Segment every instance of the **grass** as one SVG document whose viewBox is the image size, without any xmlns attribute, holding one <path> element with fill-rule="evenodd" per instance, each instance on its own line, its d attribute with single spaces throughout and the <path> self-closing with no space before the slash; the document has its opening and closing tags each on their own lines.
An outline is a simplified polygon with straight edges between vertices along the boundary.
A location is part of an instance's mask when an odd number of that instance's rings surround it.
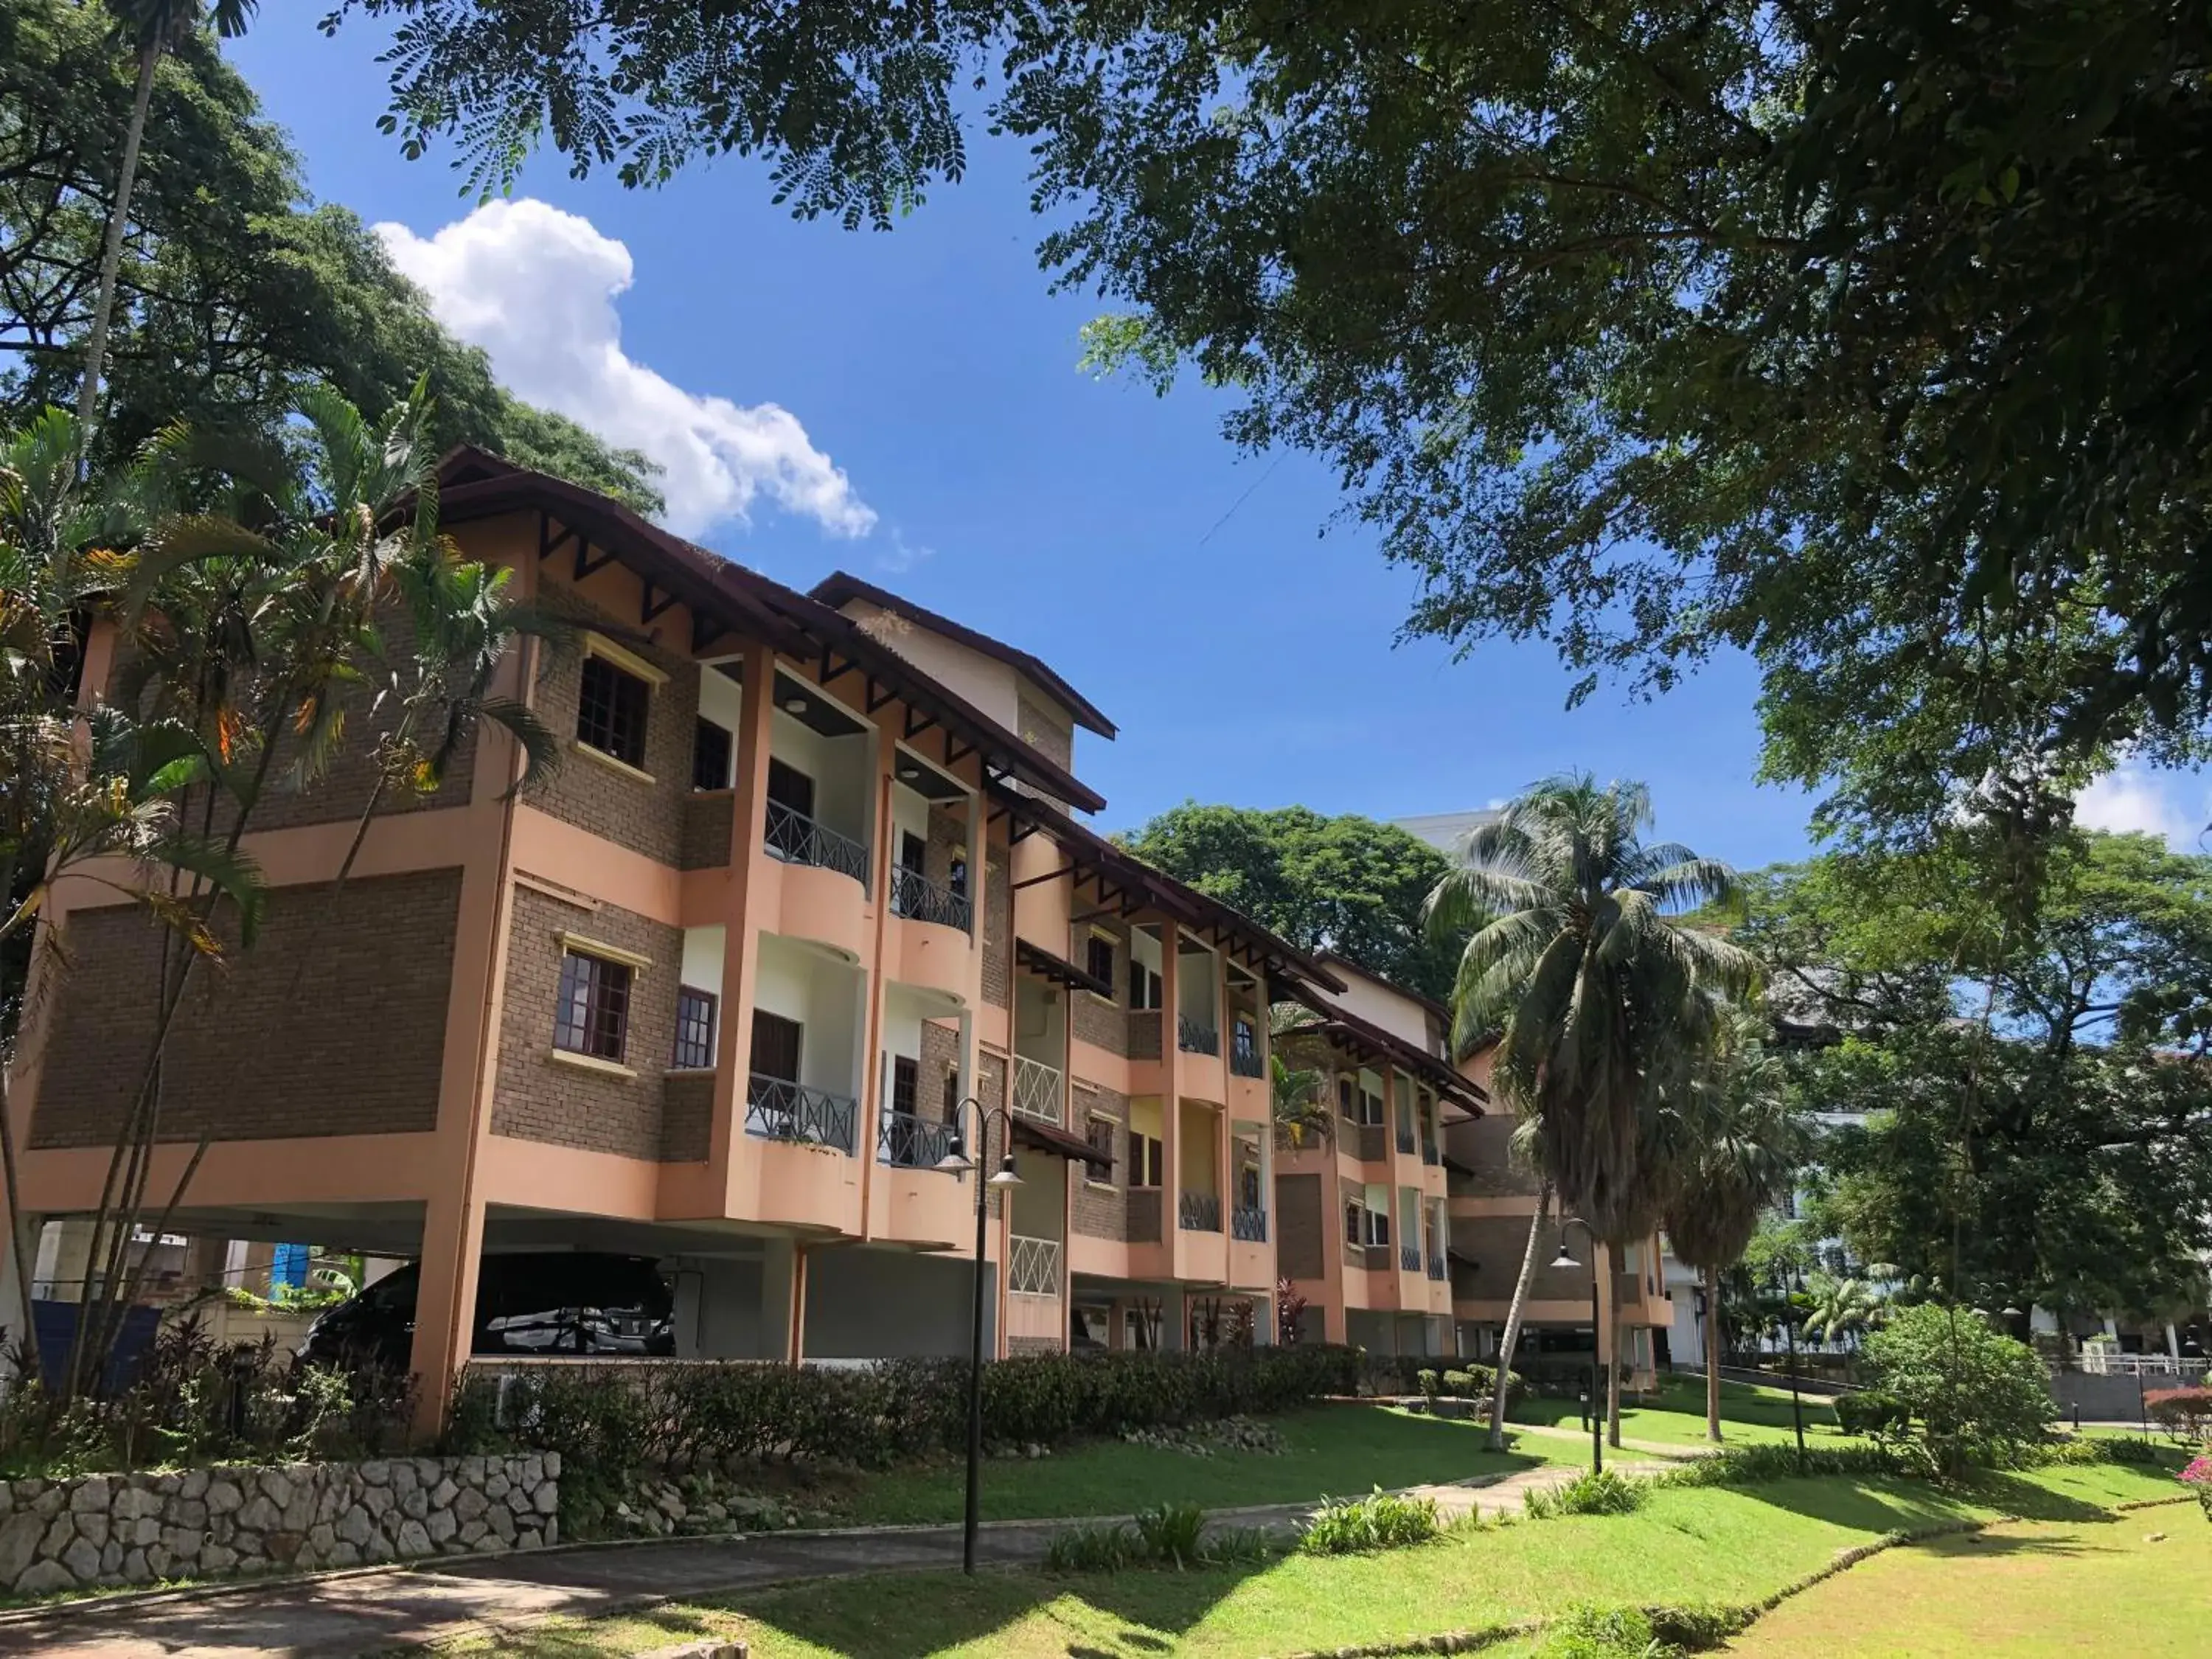
<svg viewBox="0 0 2212 1659">
<path fill-rule="evenodd" d="M 1827 1563 L 1836 1552 L 1889 1534 L 2021 1512 L 2059 1528 L 2211 1532 L 2191 1507 L 2106 1522 L 2100 1505 L 2175 1492 L 2167 1473 L 2095 1465 L 2003 1478 L 1973 1493 L 1950 1493 L 1907 1482 L 1784 1481 L 1750 1489 L 1655 1489 L 1633 1516 L 1559 1518 L 1449 1533 L 1431 1545 L 1365 1556 L 1307 1557 L 1183 1573 L 1155 1571 L 1060 1577 L 1035 1573 L 928 1574 L 811 1583 L 750 1593 L 723 1603 L 671 1606 L 647 1616 L 488 1636 L 463 1651 L 544 1659 L 602 1659 L 705 1636 L 744 1637 L 759 1659 L 934 1659 L 938 1656 L 1148 1659 L 1167 1651 L 1224 1659 L 1410 1638 L 1556 1615 L 1576 1605 L 1754 1601 Z M 2134 1636 L 2130 1604 L 2078 1585 L 2069 1593 L 2098 1605 L 2111 1631 Z M 1820 1644 L 1768 1652 L 1836 1650 Z M 2189 1545 L 2202 1569 L 2204 1540 Z"/>
<path fill-rule="evenodd" d="M 1344 1403 L 1273 1419 L 1287 1446 L 1283 1455 L 1229 1450 L 1202 1457 L 1158 1446 L 1116 1442 L 1091 1443 L 1037 1459 L 995 1459 L 984 1468 L 981 1501 L 985 1519 L 1032 1519 L 1129 1514 L 1158 1502 L 1197 1502 L 1210 1509 L 1363 1494 L 1376 1486 L 1390 1488 L 1577 1462 L 1580 1448 L 1538 1435 L 1519 1436 L 1504 1455 L 1486 1450 L 1485 1425 Z M 950 1522 L 962 1516 L 963 1470 L 957 1464 L 893 1472 L 866 1479 L 828 1499 L 836 1519 L 848 1523 Z"/>
<path fill-rule="evenodd" d="M 1818 1652 L 1830 1659 L 1977 1659 L 1991 1653 L 2027 1659 L 2107 1650 L 2151 1659 L 2181 1659 L 2212 1650 L 2212 1609 L 2204 1588 L 2212 1577 L 2212 1531 L 2193 1509 L 2134 1513 L 2100 1521 L 2047 1522 L 1996 1527 L 1979 1534 L 1936 1540 L 1887 1553 L 1787 1602 L 1728 1648 L 1745 1659 L 1776 1659 Z"/>
<path fill-rule="evenodd" d="M 1687 1447 L 1711 1444 L 1705 1436 L 1705 1391 L 1702 1380 L 1677 1377 L 1667 1380 L 1650 1404 L 1622 1406 L 1623 1438 Z M 1722 1389 L 1724 1443 L 1795 1442 L 1791 1401 L 1788 1389 L 1723 1382 Z M 1807 1445 L 1853 1445 L 1865 1443 L 1862 1438 L 1841 1432 L 1826 1397 L 1808 1394 L 1802 1397 Z M 1511 1416 L 1519 1422 L 1580 1427 L 1581 1407 L 1573 1400 L 1528 1398 L 1514 1407 Z"/>
</svg>

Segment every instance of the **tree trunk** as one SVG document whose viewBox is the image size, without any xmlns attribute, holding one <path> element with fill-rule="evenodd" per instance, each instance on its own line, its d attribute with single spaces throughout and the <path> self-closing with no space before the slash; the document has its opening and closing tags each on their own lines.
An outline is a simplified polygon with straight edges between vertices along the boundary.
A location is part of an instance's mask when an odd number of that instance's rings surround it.
<svg viewBox="0 0 2212 1659">
<path fill-rule="evenodd" d="M 162 51 L 158 38 L 150 38 L 140 46 L 136 90 L 114 196 L 109 210 L 97 291 L 77 407 L 79 444 L 89 453 L 118 278 L 122 249 L 143 134 L 147 123 L 155 76 Z"/>
<path fill-rule="evenodd" d="M 1601 1259 L 1603 1264 L 1604 1319 L 1607 1333 L 1606 1383 L 1607 1444 L 1617 1450 L 1620 1446 L 1620 1371 L 1622 1320 L 1614 1264 L 1620 1254 L 1613 1246 L 1607 1245 Z"/>
<path fill-rule="evenodd" d="M 1707 1310 L 1705 1321 L 1707 1437 L 1717 1444 L 1723 1440 L 1720 1413 L 1722 1341 L 1720 1311 L 1720 1275 L 1717 1268 L 1708 1267 L 1705 1273 Z"/>
<path fill-rule="evenodd" d="M 1532 1219 L 1498 1355 L 1492 1405 L 1488 1445 L 1493 1451 L 1504 1449 L 1504 1429 L 1510 1376 L 1538 1255 L 1541 1229 L 1551 1192 L 1548 1182 L 1540 1188 L 1538 1206 Z"/>
</svg>

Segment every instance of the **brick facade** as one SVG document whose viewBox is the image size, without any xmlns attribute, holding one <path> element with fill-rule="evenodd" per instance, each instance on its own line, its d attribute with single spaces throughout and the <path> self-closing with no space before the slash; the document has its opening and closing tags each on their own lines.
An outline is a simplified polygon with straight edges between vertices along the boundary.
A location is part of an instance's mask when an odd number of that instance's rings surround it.
<svg viewBox="0 0 2212 1659">
<path fill-rule="evenodd" d="M 1128 1011 L 1126 1015 L 1127 1036 L 1127 1054 L 1133 1060 L 1158 1060 L 1162 1058 L 1162 1012 L 1158 1011 Z"/>
<path fill-rule="evenodd" d="M 1073 726 L 1070 718 L 1055 705 L 1023 693 L 1018 697 L 1019 734 L 1024 741 L 1064 769 L 1073 769 Z"/>
<path fill-rule="evenodd" d="M 583 605 L 574 594 L 558 590 L 554 603 L 576 608 L 589 620 L 597 622 L 625 649 L 668 674 L 667 682 L 650 688 L 643 770 L 653 776 L 650 783 L 603 763 L 574 744 L 584 654 L 582 648 L 541 650 L 536 696 L 538 715 L 563 744 L 562 763 L 555 773 L 526 797 L 533 807 L 670 866 L 682 866 L 697 712 L 697 665 L 673 652 L 635 641 L 631 631 Z"/>
<path fill-rule="evenodd" d="M 1113 965 L 1106 978 L 1115 989 L 1115 1000 L 1109 1000 L 1086 991 L 1070 992 L 1070 1014 L 1074 1038 L 1116 1055 L 1126 1056 L 1130 1053 L 1131 1014 L 1119 1001 L 1127 978 L 1128 944 L 1127 928 L 1104 921 L 1076 927 L 1071 944 L 1070 959 L 1078 966 L 1089 966 L 1088 942 L 1095 934 L 1112 937 Z"/>
<path fill-rule="evenodd" d="M 659 1157 L 662 1162 L 704 1163 L 710 1155 L 713 1108 L 716 1074 L 714 1071 L 670 1072 L 664 1077 Z"/>
<path fill-rule="evenodd" d="M 1074 1231 L 1091 1237 L 1125 1242 L 1128 1236 L 1127 1126 L 1128 1116 L 1127 1096 L 1077 1079 L 1073 1089 L 1073 1117 L 1070 1127 L 1077 1134 L 1086 1134 L 1092 1117 L 1110 1119 L 1115 1126 L 1113 1139 L 1115 1163 L 1103 1176 L 1086 1165 L 1076 1183 L 1071 1224 Z"/>
<path fill-rule="evenodd" d="M 1008 867 L 1002 851 L 993 848 L 987 853 L 983 890 L 981 994 L 987 1003 L 1000 1008 L 1011 1007 L 1011 971 L 1012 892 Z"/>
<path fill-rule="evenodd" d="M 1133 1188 L 1127 1191 L 1126 1229 L 1127 1241 L 1133 1243 L 1156 1243 L 1162 1241 L 1162 1193 L 1160 1188 Z"/>
<path fill-rule="evenodd" d="M 941 887 L 951 888 L 954 860 L 965 860 L 968 855 L 968 823 L 963 811 L 933 804 L 927 815 L 927 834 L 924 854 L 924 878 Z"/>
<path fill-rule="evenodd" d="M 493 1133 L 648 1160 L 663 1157 L 663 1077 L 672 1058 L 682 932 L 609 904 L 590 908 L 518 884 L 514 896 Z M 567 931 L 648 958 L 652 966 L 634 975 L 623 1064 L 635 1073 L 629 1078 L 553 1059 L 552 1035 L 563 950 L 556 935 Z"/>
<path fill-rule="evenodd" d="M 1324 1245 L 1329 1229 L 1322 1202 L 1322 1177 L 1316 1173 L 1278 1175 L 1275 1183 L 1278 1273 L 1282 1276 L 1309 1280 L 1320 1280 L 1325 1274 Z"/>
<path fill-rule="evenodd" d="M 916 1115 L 922 1120 L 939 1122 L 948 1121 L 957 1099 L 946 1096 L 947 1074 L 960 1063 L 958 1028 L 926 1020 L 921 1026 L 921 1052 L 916 1094 Z"/>
<path fill-rule="evenodd" d="M 734 793 L 726 790 L 692 793 L 685 800 L 678 854 L 678 866 L 685 870 L 721 868 L 728 864 L 733 843 Z"/>
<path fill-rule="evenodd" d="M 255 945 L 197 968 L 163 1051 L 161 1133 L 162 1139 L 235 1139 L 427 1131 L 435 1127 L 461 883 L 458 867 L 352 879 L 335 893 L 323 883 L 272 890 Z M 116 1141 L 154 1040 L 163 933 L 135 905 L 81 910 L 68 920 L 63 935 L 71 967 L 57 994 L 50 1052 L 66 1060 L 46 1068 L 29 1139 L 33 1148 L 110 1145 Z"/>
<path fill-rule="evenodd" d="M 1449 1223 L 1454 1255 L 1474 1262 L 1455 1261 L 1453 1277 L 1454 1296 L 1466 1299 L 1508 1301 L 1512 1296 L 1528 1242 L 1529 1222 L 1527 1217 L 1454 1217 Z M 1579 1266 L 1553 1270 L 1548 1264 L 1558 1256 L 1561 1232 L 1556 1219 L 1548 1217 L 1539 1236 L 1536 1268 L 1532 1279 L 1530 1294 L 1534 1299 L 1587 1303 L 1592 1284 L 1589 1248 L 1578 1228 L 1575 1230 L 1574 1251 Z"/>
<path fill-rule="evenodd" d="M 1456 1159 L 1471 1166 L 1473 1174 L 1452 1173 L 1452 1192 L 1483 1197 L 1536 1196 L 1539 1184 L 1534 1176 L 1514 1163 L 1510 1153 L 1510 1142 L 1518 1121 L 1503 1112 L 1452 1126 L 1447 1132 L 1446 1141 Z"/>
</svg>

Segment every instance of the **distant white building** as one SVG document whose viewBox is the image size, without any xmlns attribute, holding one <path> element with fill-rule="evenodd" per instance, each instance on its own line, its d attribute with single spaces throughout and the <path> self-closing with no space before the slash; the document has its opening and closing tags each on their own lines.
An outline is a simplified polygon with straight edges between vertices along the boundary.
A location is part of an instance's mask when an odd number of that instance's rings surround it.
<svg viewBox="0 0 2212 1659">
<path fill-rule="evenodd" d="M 1390 821 L 1394 825 L 1406 830 L 1419 839 L 1448 853 L 1455 851 L 1461 840 L 1473 829 L 1495 820 L 1501 815 L 1496 809 L 1471 809 L 1463 811 L 1414 816 Z"/>
</svg>

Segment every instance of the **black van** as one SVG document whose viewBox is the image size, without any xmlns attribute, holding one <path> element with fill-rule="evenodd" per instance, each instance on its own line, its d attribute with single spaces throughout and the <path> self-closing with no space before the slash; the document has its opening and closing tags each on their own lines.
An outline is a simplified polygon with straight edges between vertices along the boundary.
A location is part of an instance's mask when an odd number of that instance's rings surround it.
<svg viewBox="0 0 2212 1659">
<path fill-rule="evenodd" d="M 480 1261 L 471 1352 L 480 1355 L 565 1354 L 667 1356 L 674 1354 L 672 1293 L 652 1258 L 584 1252 L 489 1254 Z M 317 1317 L 301 1344 L 300 1357 L 316 1363 L 374 1361 L 402 1370 L 410 1364 L 419 1282 L 419 1262 L 410 1262 Z"/>
</svg>

